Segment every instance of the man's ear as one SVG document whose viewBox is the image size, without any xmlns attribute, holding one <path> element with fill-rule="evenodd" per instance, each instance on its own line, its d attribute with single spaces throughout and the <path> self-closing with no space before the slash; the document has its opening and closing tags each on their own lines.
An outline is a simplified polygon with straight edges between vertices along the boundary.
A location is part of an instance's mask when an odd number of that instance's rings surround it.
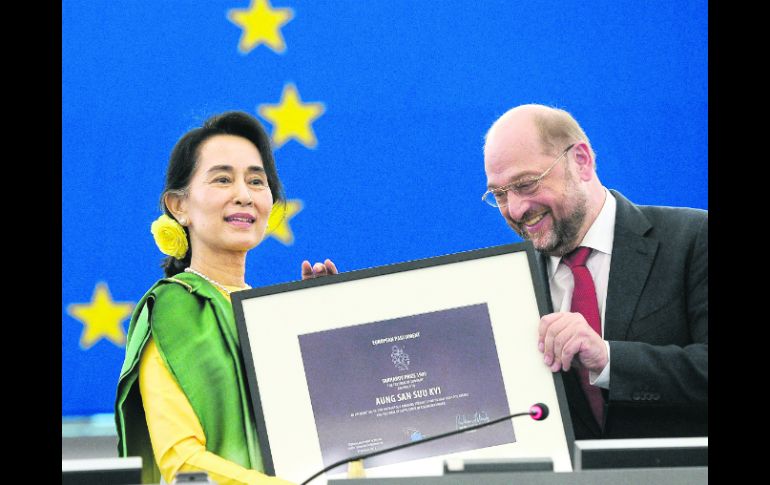
<svg viewBox="0 0 770 485">
<path fill-rule="evenodd" d="M 187 218 L 187 209 L 186 204 L 187 198 L 179 193 L 171 192 L 167 192 L 164 196 L 163 200 L 165 205 L 174 217 L 181 225 L 186 226 L 189 222 Z"/>
<path fill-rule="evenodd" d="M 578 141 L 572 149 L 575 162 L 577 166 L 577 173 L 581 180 L 587 181 L 594 177 L 595 165 L 591 150 L 587 143 Z"/>
</svg>

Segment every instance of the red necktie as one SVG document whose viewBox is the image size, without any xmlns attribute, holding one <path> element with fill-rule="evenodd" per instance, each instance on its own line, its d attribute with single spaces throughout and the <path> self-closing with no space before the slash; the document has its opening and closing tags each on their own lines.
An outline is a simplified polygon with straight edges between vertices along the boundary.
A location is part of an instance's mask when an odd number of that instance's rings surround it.
<svg viewBox="0 0 770 485">
<path fill-rule="evenodd" d="M 571 304 L 571 311 L 581 313 L 592 328 L 601 336 L 601 322 L 595 288 L 591 274 L 586 266 L 586 262 L 591 251 L 589 247 L 579 247 L 562 258 L 563 262 L 572 270 L 574 281 L 574 289 Z M 588 369 L 581 366 L 579 370 L 581 383 L 593 413 L 599 425 L 603 428 L 603 410 L 604 402 L 600 388 L 589 383 Z"/>
</svg>

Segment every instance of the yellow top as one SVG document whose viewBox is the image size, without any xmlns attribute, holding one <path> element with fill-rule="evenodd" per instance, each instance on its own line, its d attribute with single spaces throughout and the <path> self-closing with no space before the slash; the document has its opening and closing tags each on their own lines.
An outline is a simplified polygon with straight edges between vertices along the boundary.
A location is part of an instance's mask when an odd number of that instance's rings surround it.
<svg viewBox="0 0 770 485">
<path fill-rule="evenodd" d="M 292 483 L 276 477 L 271 477 L 255 470 L 247 469 L 206 450 L 206 437 L 199 421 L 186 396 L 165 365 L 153 340 L 149 339 L 140 360 L 139 385 L 154 455 L 162 476 L 170 484 L 178 472 L 188 472 L 201 471 L 207 472 L 211 480 L 220 485 L 292 485 Z M 222 293 L 229 299 L 229 295 Z M 234 291 L 242 288 L 233 288 Z"/>
</svg>

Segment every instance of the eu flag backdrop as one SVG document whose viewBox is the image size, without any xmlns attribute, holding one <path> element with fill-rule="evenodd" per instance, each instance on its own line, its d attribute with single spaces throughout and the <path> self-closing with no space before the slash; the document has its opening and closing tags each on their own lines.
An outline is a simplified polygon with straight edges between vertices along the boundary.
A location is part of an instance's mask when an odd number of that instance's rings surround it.
<svg viewBox="0 0 770 485">
<path fill-rule="evenodd" d="M 483 135 L 496 118 L 514 105 L 535 102 L 567 109 L 579 120 L 595 147 L 600 180 L 638 203 L 707 208 L 708 157 L 707 1 L 596 1 L 238 0 L 62 0 L 62 415 L 69 416 L 111 412 L 130 312 L 147 288 L 162 275 L 159 265 L 162 257 L 150 234 L 150 223 L 160 214 L 159 199 L 170 149 L 181 135 L 214 113 L 237 108 L 259 117 L 272 137 L 279 172 L 289 203 L 282 221 L 271 221 L 269 237 L 247 257 L 247 283 L 259 286 L 299 279 L 301 259 L 333 259 L 342 272 L 518 241 L 497 213 L 479 200 L 486 186 L 482 155 Z"/>
</svg>

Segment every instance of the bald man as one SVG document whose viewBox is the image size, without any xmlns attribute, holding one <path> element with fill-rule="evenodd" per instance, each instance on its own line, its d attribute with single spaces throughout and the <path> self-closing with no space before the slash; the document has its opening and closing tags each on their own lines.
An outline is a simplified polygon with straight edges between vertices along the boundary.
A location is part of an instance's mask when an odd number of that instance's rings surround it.
<svg viewBox="0 0 770 485">
<path fill-rule="evenodd" d="M 587 136 L 574 118 L 565 111 L 541 105 L 523 105 L 509 110 L 492 125 L 485 138 L 484 157 L 488 189 L 483 200 L 498 208 L 504 220 L 521 237 L 531 241 L 540 255 L 541 268 L 547 279 L 554 313 L 541 317 L 538 344 L 545 364 L 554 372 L 562 372 L 576 439 L 708 436 L 708 211 L 693 209 L 635 205 L 616 191 L 606 189 L 597 176 L 595 155 Z M 588 255 L 583 268 L 575 269 L 575 261 Z"/>
</svg>

